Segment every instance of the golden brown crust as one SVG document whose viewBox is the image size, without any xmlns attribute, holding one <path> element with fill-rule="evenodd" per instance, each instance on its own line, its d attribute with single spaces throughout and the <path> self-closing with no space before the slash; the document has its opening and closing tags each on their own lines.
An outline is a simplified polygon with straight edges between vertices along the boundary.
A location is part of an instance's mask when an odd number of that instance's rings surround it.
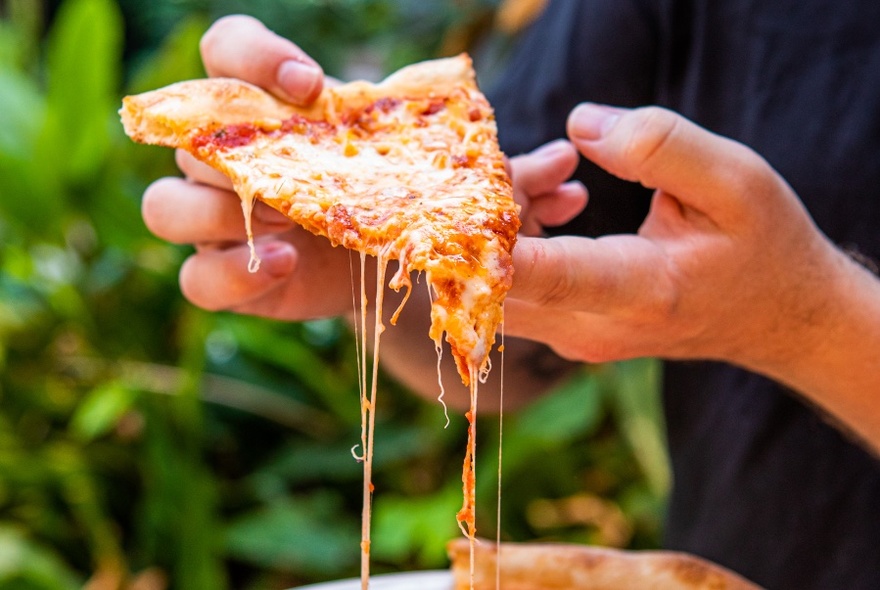
<svg viewBox="0 0 880 590">
<path fill-rule="evenodd" d="M 626 590 L 634 588 L 645 590 L 760 590 L 757 586 L 740 576 L 718 565 L 685 553 L 661 551 L 642 551 L 636 552 L 578 545 L 541 543 L 529 544 L 504 543 L 501 547 L 501 588 L 508 590 Z M 490 540 L 477 543 L 475 555 L 474 590 L 496 590 L 497 545 Z M 469 543 L 464 539 L 455 539 L 448 547 L 456 590 L 468 590 L 470 586 L 470 564 Z"/>
<path fill-rule="evenodd" d="M 215 78 L 184 81 L 156 90 L 123 98 L 123 108 L 119 111 L 126 133 L 135 141 L 176 148 L 179 138 L 195 129 L 254 122 L 255 113 L 265 120 L 283 120 L 295 114 L 314 119 L 334 121 L 341 113 L 359 109 L 383 97 L 418 98 L 447 95 L 456 87 L 477 88 L 470 58 L 463 54 L 455 57 L 418 63 L 402 68 L 378 84 L 360 81 L 333 87 L 325 87 L 318 99 L 308 107 L 298 107 L 281 101 L 259 87 L 237 79 Z"/>
<path fill-rule="evenodd" d="M 295 107 L 281 102 L 260 88 L 240 80 L 223 78 L 213 78 L 180 82 L 154 91 L 123 98 L 123 108 L 119 112 L 125 131 L 134 141 L 176 148 L 178 138 L 194 129 L 215 125 L 228 125 L 253 121 L 255 112 L 266 118 L 285 119 L 298 111 Z"/>
</svg>

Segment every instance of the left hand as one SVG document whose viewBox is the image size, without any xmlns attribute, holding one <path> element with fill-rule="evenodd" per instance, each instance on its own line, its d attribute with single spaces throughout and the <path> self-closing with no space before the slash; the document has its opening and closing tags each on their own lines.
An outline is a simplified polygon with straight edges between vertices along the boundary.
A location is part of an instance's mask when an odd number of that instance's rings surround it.
<svg viewBox="0 0 880 590">
<path fill-rule="evenodd" d="M 545 342 L 565 358 L 594 362 L 644 356 L 675 358 L 715 358 L 752 366 L 775 361 L 814 344 L 805 325 L 828 304 L 825 288 L 836 267 L 835 249 L 821 234 L 790 187 L 762 158 L 745 146 L 713 134 L 670 112 L 656 107 L 630 110 L 583 104 L 569 118 L 569 136 L 581 153 L 615 175 L 656 188 L 649 214 L 637 234 L 608 236 L 597 239 L 565 236 L 549 239 L 520 239 L 514 253 L 516 272 L 505 315 L 506 333 Z"/>
</svg>

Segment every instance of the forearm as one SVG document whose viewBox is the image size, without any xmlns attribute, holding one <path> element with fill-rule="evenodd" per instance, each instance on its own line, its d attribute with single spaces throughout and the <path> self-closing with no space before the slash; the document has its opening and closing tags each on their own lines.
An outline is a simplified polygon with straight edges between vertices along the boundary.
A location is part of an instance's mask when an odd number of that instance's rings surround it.
<svg viewBox="0 0 880 590">
<path fill-rule="evenodd" d="M 796 354 L 782 355 L 775 361 L 766 358 L 753 368 L 787 384 L 824 410 L 844 430 L 849 431 L 875 452 L 880 452 L 880 280 L 834 248 L 828 255 L 830 273 L 821 293 L 823 300 L 814 317 L 801 318 L 789 341 Z"/>
</svg>

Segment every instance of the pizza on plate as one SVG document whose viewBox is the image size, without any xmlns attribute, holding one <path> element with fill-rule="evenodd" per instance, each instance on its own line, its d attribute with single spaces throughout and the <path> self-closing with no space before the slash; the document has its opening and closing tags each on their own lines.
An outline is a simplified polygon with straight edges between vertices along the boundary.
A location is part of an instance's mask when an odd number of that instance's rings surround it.
<svg viewBox="0 0 880 590">
<path fill-rule="evenodd" d="M 729 570 L 706 560 L 686 553 L 667 551 L 629 551 L 591 546 L 553 543 L 497 543 L 493 541 L 479 541 L 472 553 L 466 540 L 455 540 L 448 544 L 448 553 L 451 560 L 454 583 L 453 590 L 573 590 L 761 590 L 758 586 Z"/>
<path fill-rule="evenodd" d="M 249 218 L 255 199 L 270 205 L 309 231 L 360 254 L 362 270 L 367 256 L 377 257 L 376 324 L 373 328 L 374 354 L 378 356 L 382 297 L 389 260 L 399 262 L 387 285 L 411 292 L 413 272 L 424 275 L 431 300 L 430 336 L 439 351 L 445 337 L 463 382 L 470 386 L 469 439 L 463 470 L 464 504 L 457 518 L 472 544 L 475 533 L 474 498 L 474 458 L 477 385 L 489 370 L 489 357 L 502 316 L 502 303 L 512 281 L 512 253 L 520 223 L 490 104 L 478 89 L 470 58 L 462 55 L 410 65 L 378 83 L 357 82 L 325 88 L 319 98 L 307 108 L 290 105 L 243 81 L 220 78 L 188 81 L 124 99 L 120 114 L 127 134 L 136 141 L 183 149 L 228 176 L 242 201 L 252 254 L 252 271 L 257 269 Z M 369 555 L 369 509 L 372 493 L 371 474 L 376 375 L 370 384 L 362 377 L 362 458 L 365 468 L 363 554 Z M 361 318 L 365 318 L 367 295 L 361 284 Z M 360 329 L 365 351 L 367 325 Z"/>
</svg>

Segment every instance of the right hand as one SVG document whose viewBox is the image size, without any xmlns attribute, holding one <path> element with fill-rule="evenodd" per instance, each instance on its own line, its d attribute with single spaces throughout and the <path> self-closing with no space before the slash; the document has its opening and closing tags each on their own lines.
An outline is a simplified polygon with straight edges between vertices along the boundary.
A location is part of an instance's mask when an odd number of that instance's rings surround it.
<svg viewBox="0 0 880 590">
<path fill-rule="evenodd" d="M 209 310 L 226 310 L 287 320 L 298 320 L 352 313 L 352 272 L 359 273 L 358 255 L 331 246 L 328 240 L 305 231 L 263 203 L 256 203 L 252 218 L 257 250 L 262 262 L 259 272 L 248 273 L 248 251 L 240 202 L 226 177 L 182 151 L 177 151 L 177 162 L 185 178 L 170 177 L 158 180 L 146 190 L 141 211 L 146 225 L 157 236 L 172 242 L 193 244 L 197 251 L 185 261 L 180 274 L 181 291 L 193 304 Z M 315 100 L 326 82 L 321 68 L 296 45 L 272 32 L 257 20 L 243 15 L 221 18 L 205 34 L 199 46 L 208 75 L 239 78 L 260 86 L 290 102 L 304 106 Z M 577 164 L 578 154 L 568 142 L 560 141 L 544 149 L 510 160 L 518 200 L 524 207 L 524 232 L 537 234 L 542 226 L 564 223 L 581 209 L 587 200 L 583 185 L 565 182 Z"/>
</svg>

